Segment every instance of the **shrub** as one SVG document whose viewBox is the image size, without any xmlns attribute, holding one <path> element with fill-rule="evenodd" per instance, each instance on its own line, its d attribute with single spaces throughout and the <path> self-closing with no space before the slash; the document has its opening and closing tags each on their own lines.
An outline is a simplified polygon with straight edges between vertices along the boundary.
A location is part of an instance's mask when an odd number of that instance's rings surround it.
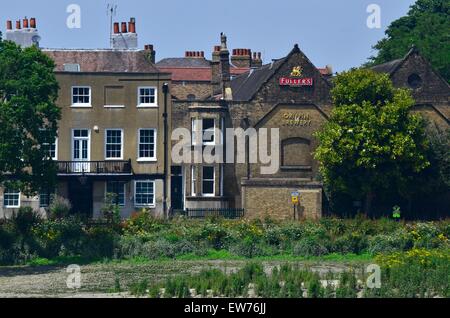
<svg viewBox="0 0 450 318">
<path fill-rule="evenodd" d="M 120 207 L 117 203 L 117 194 L 113 193 L 107 193 L 104 203 L 101 209 L 101 212 L 103 216 L 107 221 L 108 222 L 112 224 L 119 224 L 121 219 L 120 211 Z"/>
<path fill-rule="evenodd" d="M 82 253 L 83 256 L 89 259 L 112 258 L 114 254 L 115 248 L 117 245 L 118 235 L 112 230 L 108 228 L 102 227 L 92 227 L 87 230 Z"/>
<path fill-rule="evenodd" d="M 297 256 L 304 256 L 308 257 L 313 256 L 321 256 L 327 254 L 328 254 L 328 250 L 318 239 L 311 237 L 305 237 L 295 244 L 293 248 L 293 254 Z"/>
<path fill-rule="evenodd" d="M 230 248 L 230 252 L 238 256 L 242 256 L 248 258 L 250 258 L 258 256 L 264 256 L 265 254 L 264 248 L 262 246 L 258 241 L 253 238 L 249 237 L 245 237 L 244 239 L 239 241 L 231 246 Z"/>
<path fill-rule="evenodd" d="M 157 218 L 151 215 L 150 211 L 146 209 L 142 209 L 142 210 L 138 212 L 133 214 L 129 219 L 124 222 L 124 234 L 134 235 L 145 236 L 150 233 L 160 232 L 159 231 L 166 227 L 166 221 L 160 218 Z"/>
<path fill-rule="evenodd" d="M 120 259 L 124 258 L 128 259 L 140 256 L 142 256 L 143 252 L 143 248 L 144 242 L 141 237 L 130 235 L 123 235 L 118 239 L 117 246 L 115 252 L 115 257 Z"/>
<path fill-rule="evenodd" d="M 344 254 L 349 253 L 359 254 L 367 249 L 367 236 L 356 232 L 348 233 L 343 235 L 336 238 L 334 242 L 330 248 L 333 252 L 336 252 Z"/>
<path fill-rule="evenodd" d="M 60 219 L 68 216 L 72 207 L 72 206 L 69 200 L 60 196 L 53 196 L 48 209 L 50 214 L 50 218 L 56 219 Z"/>
<path fill-rule="evenodd" d="M 411 248 L 413 244 L 412 239 L 406 231 L 398 231 L 392 234 L 379 234 L 369 238 L 368 245 L 368 251 L 371 255 L 375 255 L 383 253 L 391 253 L 397 251 L 403 251 Z"/>
</svg>

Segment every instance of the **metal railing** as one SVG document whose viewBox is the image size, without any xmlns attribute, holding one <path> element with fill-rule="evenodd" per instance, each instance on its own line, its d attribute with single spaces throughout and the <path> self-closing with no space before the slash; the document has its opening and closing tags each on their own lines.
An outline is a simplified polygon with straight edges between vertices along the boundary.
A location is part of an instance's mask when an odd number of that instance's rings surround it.
<svg viewBox="0 0 450 318">
<path fill-rule="evenodd" d="M 228 219 L 238 219 L 244 217 L 244 209 L 240 208 L 211 208 L 207 209 L 188 209 L 176 211 L 176 212 L 189 218 L 204 218 L 213 216 L 218 217 L 222 217 Z"/>
<path fill-rule="evenodd" d="M 92 161 L 58 161 L 57 164 L 58 174 L 132 174 L 131 158 L 130 160 Z"/>
</svg>

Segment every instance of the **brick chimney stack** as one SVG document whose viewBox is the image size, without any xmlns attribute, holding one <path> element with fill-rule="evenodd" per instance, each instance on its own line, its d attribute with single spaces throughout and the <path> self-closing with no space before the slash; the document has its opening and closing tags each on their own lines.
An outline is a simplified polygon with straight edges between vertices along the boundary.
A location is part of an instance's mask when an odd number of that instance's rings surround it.
<svg viewBox="0 0 450 318">
<path fill-rule="evenodd" d="M 251 63 L 251 67 L 256 68 L 258 68 L 262 66 L 263 62 L 261 56 L 261 52 L 253 52 L 253 55 Z"/>
<path fill-rule="evenodd" d="M 204 51 L 185 51 L 185 57 L 188 58 L 204 58 Z"/>
<path fill-rule="evenodd" d="M 10 20 L 7 21 L 6 26 L 5 39 L 14 42 L 24 48 L 29 47 L 33 45 L 39 46 L 40 36 L 39 38 L 38 31 L 36 28 L 36 19 L 34 18 L 29 19 L 25 17 L 22 21 L 23 23 L 23 28 L 20 20 L 16 20 L 16 27 L 14 30 L 12 27 L 12 21 Z"/>
<path fill-rule="evenodd" d="M 114 28 L 112 36 L 111 43 L 113 49 L 122 50 L 134 50 L 138 48 L 138 37 L 136 31 L 136 19 L 131 17 L 129 22 L 120 22 L 122 23 L 116 22 L 114 24 Z M 120 25 L 120 30 L 118 29 Z"/>
<path fill-rule="evenodd" d="M 231 62 L 235 67 L 240 68 L 250 68 L 251 66 L 252 61 L 251 56 L 251 50 L 249 49 L 233 49 L 233 54 L 231 57 Z"/>
</svg>

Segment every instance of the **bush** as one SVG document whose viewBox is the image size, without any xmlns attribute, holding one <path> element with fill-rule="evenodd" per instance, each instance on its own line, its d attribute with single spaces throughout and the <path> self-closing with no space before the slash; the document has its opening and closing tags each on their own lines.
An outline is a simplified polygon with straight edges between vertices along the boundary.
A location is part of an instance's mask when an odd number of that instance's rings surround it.
<svg viewBox="0 0 450 318">
<path fill-rule="evenodd" d="M 69 200 L 60 196 L 54 196 L 51 201 L 48 209 L 50 214 L 50 218 L 55 219 L 60 219 L 66 217 L 70 214 L 70 210 L 72 209 L 72 206 Z"/>
<path fill-rule="evenodd" d="M 101 227 L 94 227 L 87 230 L 85 240 L 83 245 L 82 256 L 88 259 L 113 258 L 114 253 L 115 249 L 117 245 L 118 237 L 117 233 L 109 228 Z"/>
<path fill-rule="evenodd" d="M 293 248 L 293 254 L 297 256 L 303 256 L 307 257 L 314 256 L 320 256 L 328 254 L 328 249 L 318 239 L 311 237 L 305 237 L 295 244 Z"/>
<path fill-rule="evenodd" d="M 404 251 L 411 248 L 413 244 L 412 238 L 408 234 L 406 231 L 401 230 L 396 232 L 392 234 L 379 234 L 369 238 L 368 245 L 368 251 L 371 255 L 375 255 L 383 253 L 391 253 L 397 251 Z"/>
<path fill-rule="evenodd" d="M 339 253 L 344 254 L 350 253 L 359 254 L 366 250 L 368 244 L 367 240 L 367 236 L 359 233 L 354 232 L 352 233 L 347 233 L 341 236 L 337 237 L 330 247 L 331 251 Z"/>
</svg>

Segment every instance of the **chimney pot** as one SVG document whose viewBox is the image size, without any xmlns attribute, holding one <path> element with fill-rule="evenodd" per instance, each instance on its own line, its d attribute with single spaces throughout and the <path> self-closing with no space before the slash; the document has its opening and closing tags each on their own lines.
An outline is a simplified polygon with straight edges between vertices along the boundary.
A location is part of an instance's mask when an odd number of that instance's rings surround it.
<svg viewBox="0 0 450 318">
<path fill-rule="evenodd" d="M 31 28 L 35 29 L 36 27 L 36 19 L 34 18 L 30 18 L 30 28 Z"/>
<path fill-rule="evenodd" d="M 127 24 L 126 22 L 122 22 L 121 25 L 121 32 L 123 33 L 127 33 Z"/>
<path fill-rule="evenodd" d="M 153 45 L 151 44 L 149 44 L 148 47 L 150 51 L 153 51 L 154 49 Z"/>
<path fill-rule="evenodd" d="M 24 18 L 23 21 L 23 27 L 24 29 L 28 29 L 29 27 L 29 22 L 27 18 Z"/>
<path fill-rule="evenodd" d="M 261 52 L 258 52 L 258 60 L 261 60 Z"/>
<path fill-rule="evenodd" d="M 17 22 L 16 20 L 16 29 L 19 29 L 17 30 L 21 29 L 21 23 L 19 19 Z"/>
<path fill-rule="evenodd" d="M 201 57 L 204 58 L 204 51 L 201 51 Z"/>
<path fill-rule="evenodd" d="M 233 55 L 236 55 L 236 49 L 233 49 L 232 53 L 233 51 Z"/>
<path fill-rule="evenodd" d="M 136 29 L 135 22 L 129 22 L 129 30 L 127 30 L 131 33 L 136 33 Z"/>
<path fill-rule="evenodd" d="M 116 22 L 114 24 L 114 34 L 118 34 L 120 33 L 119 24 L 120 23 Z"/>
<path fill-rule="evenodd" d="M 7 30 L 12 30 L 12 22 L 13 21 L 9 20 L 7 22 Z"/>
</svg>

